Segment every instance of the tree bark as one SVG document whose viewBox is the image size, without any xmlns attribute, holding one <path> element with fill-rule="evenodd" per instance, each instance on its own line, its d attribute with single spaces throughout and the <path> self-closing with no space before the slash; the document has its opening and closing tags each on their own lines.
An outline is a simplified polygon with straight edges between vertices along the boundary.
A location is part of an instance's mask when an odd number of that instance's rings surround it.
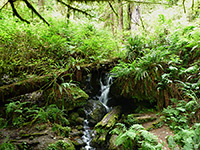
<svg viewBox="0 0 200 150">
<path fill-rule="evenodd" d="M 131 3 L 129 3 L 127 8 L 128 10 L 127 11 L 128 15 L 127 13 L 128 18 L 128 22 L 129 22 L 128 26 L 128 30 L 131 30 L 132 28 L 132 20 L 133 8 L 133 4 Z"/>
<path fill-rule="evenodd" d="M 114 14 L 112 12 L 110 15 L 111 21 L 111 25 L 112 33 L 114 36 L 114 31 L 115 33 L 114 28 Z"/>
</svg>

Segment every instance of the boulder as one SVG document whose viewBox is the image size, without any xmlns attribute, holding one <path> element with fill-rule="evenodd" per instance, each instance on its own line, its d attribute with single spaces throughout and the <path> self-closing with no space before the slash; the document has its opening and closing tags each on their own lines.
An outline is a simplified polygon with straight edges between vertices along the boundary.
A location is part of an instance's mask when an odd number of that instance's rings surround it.
<svg viewBox="0 0 200 150">
<path fill-rule="evenodd" d="M 90 100 L 85 107 L 85 108 L 87 112 L 88 117 L 88 121 L 90 126 L 94 126 L 96 124 L 100 121 L 101 121 L 101 120 L 107 112 L 106 108 L 105 107 L 100 101 Z"/>
</svg>

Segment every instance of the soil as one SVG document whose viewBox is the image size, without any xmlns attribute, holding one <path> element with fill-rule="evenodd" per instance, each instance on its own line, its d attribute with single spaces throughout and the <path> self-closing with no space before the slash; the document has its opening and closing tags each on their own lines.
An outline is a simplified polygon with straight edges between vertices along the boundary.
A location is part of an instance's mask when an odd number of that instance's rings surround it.
<svg viewBox="0 0 200 150">
<path fill-rule="evenodd" d="M 168 148 L 167 137 L 171 135 L 173 136 L 174 135 L 172 131 L 165 125 L 161 126 L 163 127 L 155 128 L 149 131 L 151 133 L 157 136 L 158 138 L 158 140 L 161 144 L 162 142 L 164 146 L 163 149 L 166 150 L 170 150 L 169 146 Z M 144 129 L 145 128 L 149 128 L 148 127 L 152 126 L 153 123 L 155 123 L 155 121 L 151 121 L 153 122 L 148 122 L 143 124 Z"/>
</svg>

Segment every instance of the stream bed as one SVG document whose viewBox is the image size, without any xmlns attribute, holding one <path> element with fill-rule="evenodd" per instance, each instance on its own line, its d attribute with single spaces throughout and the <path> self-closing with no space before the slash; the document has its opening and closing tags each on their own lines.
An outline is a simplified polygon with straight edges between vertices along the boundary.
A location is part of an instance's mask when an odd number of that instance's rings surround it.
<svg viewBox="0 0 200 150">
<path fill-rule="evenodd" d="M 99 102 L 103 105 L 106 110 L 105 112 L 107 113 L 109 112 L 111 108 L 107 106 L 107 103 L 109 99 L 109 95 L 110 87 L 112 83 L 112 77 L 107 73 L 103 75 L 102 74 L 99 80 L 100 89 L 98 93 L 92 97 L 95 98 L 92 100 L 95 100 Z M 89 124 L 89 115 L 94 112 L 85 108 L 86 118 L 84 121 L 84 135 L 82 137 L 84 142 L 86 143 L 85 150 L 95 150 L 96 148 L 91 146 L 90 142 L 91 142 L 93 135 L 93 127 L 90 127 Z M 88 79 L 88 82 L 90 82 L 90 76 Z M 95 108 L 95 105 L 94 106 Z"/>
</svg>

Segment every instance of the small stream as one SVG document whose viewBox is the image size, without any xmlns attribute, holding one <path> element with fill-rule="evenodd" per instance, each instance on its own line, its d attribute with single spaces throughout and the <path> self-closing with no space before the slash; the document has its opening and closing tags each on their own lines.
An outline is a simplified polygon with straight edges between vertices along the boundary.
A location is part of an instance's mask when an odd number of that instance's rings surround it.
<svg viewBox="0 0 200 150">
<path fill-rule="evenodd" d="M 112 83 L 112 78 L 108 73 L 103 76 L 101 76 L 99 81 L 100 83 L 100 94 L 96 95 L 95 97 L 103 104 L 107 111 L 108 113 L 111 108 L 110 109 L 107 105 L 108 99 L 109 101 L 109 96 L 108 96 L 110 89 L 110 87 Z M 89 111 L 85 109 L 86 114 L 86 119 L 84 121 L 84 135 L 82 137 L 84 142 L 86 143 L 85 150 L 93 150 L 97 149 L 93 147 L 90 145 L 90 143 L 92 139 L 93 130 L 92 129 L 89 125 L 88 119 L 87 118 L 88 118 L 88 114 L 90 113 Z M 89 83 L 90 81 L 90 76 L 88 79 Z"/>
</svg>

